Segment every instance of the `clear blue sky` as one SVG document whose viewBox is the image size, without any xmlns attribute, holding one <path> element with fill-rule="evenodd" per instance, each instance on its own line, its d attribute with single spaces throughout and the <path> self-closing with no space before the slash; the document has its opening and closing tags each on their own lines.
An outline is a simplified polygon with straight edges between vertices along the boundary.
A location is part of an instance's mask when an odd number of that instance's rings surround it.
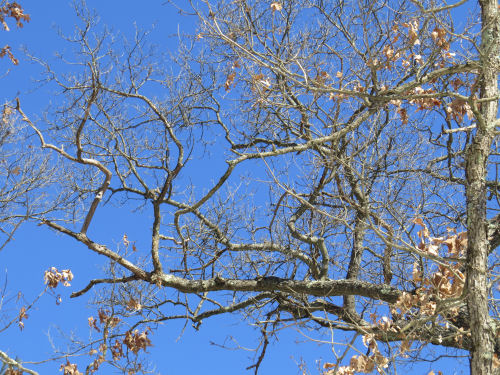
<svg viewBox="0 0 500 375">
<path fill-rule="evenodd" d="M 53 266 L 60 269 L 71 268 L 75 278 L 70 288 L 59 287 L 56 292 L 61 293 L 63 301 L 61 305 L 56 305 L 54 296 L 46 295 L 31 313 L 22 333 L 15 327 L 0 334 L 0 349 L 13 356 L 17 355 L 24 361 L 42 360 L 53 354 L 48 334 L 52 337 L 54 345 L 63 348 L 67 341 L 61 339 L 58 329 L 68 335 L 72 332 L 84 339 L 88 337 L 87 318 L 96 312 L 87 307 L 87 296 L 69 300 L 69 294 L 84 287 L 89 279 L 99 273 L 102 260 L 74 241 L 33 225 L 27 225 L 18 232 L 14 241 L 0 253 L 0 280 L 8 279 L 9 296 L 16 296 L 18 291 L 22 291 L 28 301 L 43 289 L 43 272 Z M 259 334 L 240 319 L 240 314 L 208 319 L 197 333 L 188 324 L 181 338 L 184 322 L 168 322 L 151 336 L 154 347 L 148 349 L 159 373 L 166 375 L 194 374 L 198 373 L 223 375 L 250 373 L 244 369 L 252 363 L 252 353 L 244 350 L 227 350 L 211 345 L 211 342 L 233 346 L 228 337 L 233 336 L 243 347 L 255 348 Z M 0 60 L 0 73 L 11 67 L 11 72 L 0 80 L 0 93 L 2 101 L 14 99 L 19 94 L 25 112 L 36 118 L 53 99 L 44 87 L 33 92 L 34 82 L 40 72 L 39 67 L 26 61 L 18 47 L 24 46 L 33 54 L 49 60 L 57 53 L 68 47 L 58 35 L 58 30 L 70 35 L 77 21 L 70 1 L 56 1 L 22 0 L 22 4 L 32 21 L 20 30 L 13 28 L 10 33 L 1 32 L 0 45 L 10 44 L 20 61 L 19 67 L 12 67 L 7 59 Z M 110 25 L 112 29 L 127 36 L 133 35 L 135 22 L 139 28 L 152 29 L 152 40 L 166 50 L 176 50 L 176 31 L 191 31 L 195 19 L 180 16 L 174 8 L 159 1 L 95 1 L 88 1 L 89 8 L 95 8 L 103 23 Z M 316 360 L 331 361 L 330 346 L 311 342 L 292 328 L 282 333 L 269 349 L 260 374 L 300 374 L 299 362 L 304 358 L 311 373 L 317 373 Z M 110 207 L 99 212 L 93 225 L 94 235 L 118 243 L 125 232 L 130 240 L 147 242 L 150 233 L 149 220 L 138 221 L 137 215 Z M 42 374 L 57 373 L 62 360 L 39 367 L 31 366 Z M 415 373 L 427 374 L 433 364 L 422 364 L 414 369 Z M 467 373 L 468 361 L 456 364 L 457 371 L 444 373 Z M 344 336 L 338 335 L 333 340 L 342 341 Z M 4 305 L 3 311 L 9 310 L 10 305 Z"/>
</svg>

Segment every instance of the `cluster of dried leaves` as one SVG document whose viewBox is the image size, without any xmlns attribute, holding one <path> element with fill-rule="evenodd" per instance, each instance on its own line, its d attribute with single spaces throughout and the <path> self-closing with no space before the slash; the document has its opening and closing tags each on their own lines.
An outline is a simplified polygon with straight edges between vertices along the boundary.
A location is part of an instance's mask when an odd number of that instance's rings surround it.
<svg viewBox="0 0 500 375">
<path fill-rule="evenodd" d="M 67 269 L 65 270 L 59 271 L 54 266 L 49 270 L 45 271 L 44 276 L 44 280 L 46 285 L 50 288 L 56 288 L 60 282 L 66 287 L 68 287 L 71 285 L 70 282 L 73 278 L 73 274 L 72 274 L 71 270 Z"/>
<path fill-rule="evenodd" d="M 21 28 L 24 26 L 22 22 L 29 22 L 31 17 L 27 14 L 25 14 L 23 8 L 16 2 L 11 3 L 7 2 L 4 6 L 0 7 L 0 22 L 3 26 L 6 31 L 10 30 L 7 23 L 6 24 L 5 18 L 14 18 L 16 22 L 16 26 Z"/>
<path fill-rule="evenodd" d="M 8 368 L 7 368 L 4 374 L 7 375 L 23 375 L 24 372 L 22 370 L 15 368 L 11 366 Z"/>
<path fill-rule="evenodd" d="M 63 372 L 63 375 L 83 375 L 79 370 L 78 372 L 77 365 L 72 363 L 70 363 L 67 359 L 66 363 L 61 365 L 59 370 Z"/>
<path fill-rule="evenodd" d="M 323 367 L 328 370 L 324 375 L 332 375 L 336 374 L 341 375 L 353 375 L 356 373 L 370 373 L 376 370 L 380 373 L 384 373 L 384 369 L 388 367 L 389 359 L 380 353 L 377 342 L 373 334 L 368 334 L 363 336 L 363 343 L 371 353 L 371 355 L 356 355 L 351 357 L 349 366 L 339 366 L 333 363 L 325 363 Z"/>
<path fill-rule="evenodd" d="M 428 228 L 422 219 L 418 218 L 413 222 L 423 228 L 418 231 L 419 242 L 418 249 L 433 256 L 440 256 L 440 249 L 445 245 L 447 262 L 442 261 L 433 268 L 431 272 L 427 272 L 427 277 L 422 267 L 422 262 L 415 262 L 413 266 L 412 278 L 415 283 L 421 285 L 412 294 L 404 292 L 392 309 L 392 313 L 398 316 L 409 318 L 436 317 L 442 316 L 442 322 L 446 324 L 458 317 L 460 310 L 459 302 L 463 295 L 465 283 L 465 271 L 463 267 L 464 256 L 467 248 L 467 232 L 457 232 L 449 227 L 447 235 L 442 237 L 432 237 Z M 464 334 L 470 334 L 461 327 L 454 338 L 457 342 L 461 342 Z"/>
<path fill-rule="evenodd" d="M 422 268 L 422 262 L 414 262 L 412 276 L 413 282 L 419 286 L 413 293 L 403 293 L 396 303 L 389 308 L 393 317 L 397 317 L 398 321 L 414 322 L 420 320 L 432 319 L 436 323 L 448 325 L 459 316 L 462 296 L 465 282 L 465 272 L 462 265 L 467 247 L 467 232 L 460 232 L 448 227 L 447 235 L 440 237 L 432 237 L 428 227 L 420 217 L 413 221 L 422 228 L 417 233 L 419 239 L 418 250 L 440 258 L 440 262 L 425 272 Z M 372 354 L 368 355 L 356 355 L 352 357 L 348 366 L 340 366 L 334 363 L 327 363 L 323 365 L 327 371 L 325 375 L 335 374 L 350 375 L 357 373 L 370 373 L 375 370 L 382 374 L 390 361 L 379 352 L 376 340 L 381 338 L 373 333 L 363 335 L 363 342 Z M 372 322 L 383 332 L 389 332 L 401 336 L 401 342 L 398 355 L 405 358 L 412 345 L 412 341 L 419 340 L 411 335 L 411 327 L 407 327 L 396 324 L 390 317 L 382 316 L 380 320 L 375 314 L 371 314 Z M 454 338 L 456 342 L 461 343 L 465 335 L 471 334 L 460 326 Z M 495 355 L 494 364 L 495 369 L 500 367 L 500 361 Z M 442 246 L 446 249 L 440 253 Z M 430 375 L 435 373 L 431 371 Z"/>
<path fill-rule="evenodd" d="M 402 67 L 408 70 L 417 65 L 422 66 L 425 62 L 422 56 L 411 52 L 408 47 L 422 44 L 418 36 L 421 32 L 418 20 L 393 25 L 392 29 L 394 36 L 389 43 L 367 60 L 366 64 L 374 70 L 393 69 L 395 64 L 399 61 Z M 448 115 L 459 123 L 463 122 L 465 114 L 469 119 L 473 118 L 471 104 L 463 98 L 456 98 L 449 104 L 443 102 L 434 89 L 418 87 L 403 94 L 405 98 L 411 97 L 407 104 L 416 106 L 416 111 L 421 111 L 440 108 L 445 104 Z M 437 66 L 442 68 L 456 55 L 450 51 L 450 40 L 446 30 L 436 26 L 430 34 L 432 39 L 442 52 L 441 59 L 436 62 Z M 262 96 L 273 87 L 273 82 L 267 77 L 262 74 L 258 74 L 251 77 L 252 91 Z M 355 82 L 352 87 L 348 85 L 341 88 L 339 92 L 332 92 L 329 96 L 331 100 L 341 101 L 355 93 L 366 93 L 368 89 Z M 232 65 L 224 83 L 225 90 L 229 91 L 236 86 L 237 68 L 241 67 L 237 60 Z M 333 88 L 335 82 L 327 71 L 319 71 L 313 81 L 318 86 Z M 402 107 L 403 100 L 394 99 L 388 103 L 396 106 L 396 110 L 404 125 L 408 123 L 409 117 L 407 108 Z M 270 8 L 273 12 L 282 10 L 282 4 L 273 1 Z M 337 72 L 335 76 L 341 81 L 343 77 L 342 72 Z M 382 86 L 379 91 L 384 92 L 388 87 Z M 451 83 L 457 89 L 455 81 Z"/>
<path fill-rule="evenodd" d="M 108 351 L 111 353 L 112 361 L 116 362 L 123 358 L 127 357 L 127 353 L 124 350 L 124 346 L 136 356 L 141 350 L 146 351 L 148 347 L 152 345 L 151 341 L 148 336 L 151 329 L 147 328 L 142 332 L 136 329 L 127 331 L 122 339 L 115 339 L 113 343 L 109 344 L 105 341 L 99 345 L 98 350 L 92 350 L 91 354 L 98 356 L 89 366 L 89 372 L 94 373 L 98 370 L 102 363 L 106 362 L 106 355 Z M 100 309 L 98 312 L 98 319 L 91 317 L 87 318 L 89 326 L 99 332 L 106 331 L 105 336 L 109 334 L 110 329 L 115 327 L 122 321 L 117 317 L 112 315 L 109 310 Z M 132 369 L 128 372 L 132 374 L 141 369 Z"/>
<path fill-rule="evenodd" d="M 469 119 L 473 119 L 473 114 L 471 104 L 466 100 L 462 98 L 455 98 L 448 104 L 444 103 L 441 99 L 436 96 L 437 95 L 436 91 L 431 88 L 425 89 L 418 87 L 406 93 L 406 95 L 414 97 L 408 101 L 408 103 L 417 107 L 415 111 L 422 111 L 434 109 L 434 108 L 439 109 L 443 104 L 446 105 L 446 111 L 449 119 L 452 118 L 458 123 L 462 123 L 466 114 Z M 395 105 L 397 108 L 397 112 L 399 115 L 403 124 L 407 124 L 409 117 L 406 108 L 402 107 L 402 100 L 391 100 L 389 104 Z"/>
<path fill-rule="evenodd" d="M 94 328 L 97 332 L 101 332 L 101 330 L 97 324 L 98 323 L 108 328 L 110 327 L 112 328 L 117 326 L 120 321 L 119 317 L 112 316 L 109 311 L 103 309 L 99 309 L 98 312 L 98 320 L 93 317 L 89 317 L 88 319 L 88 323 L 91 328 Z"/>
<path fill-rule="evenodd" d="M 141 349 L 146 351 L 147 347 L 152 346 L 150 339 L 148 337 L 149 330 L 147 329 L 141 333 L 138 329 L 131 331 L 127 331 L 123 342 L 127 347 L 131 351 L 136 355 Z"/>
<path fill-rule="evenodd" d="M 6 105 L 4 105 L 1 115 L 1 121 L 3 125 L 8 125 L 10 120 L 13 113 L 13 112 L 12 108 Z"/>
<path fill-rule="evenodd" d="M 7 2 L 2 6 L 0 8 L 0 21 L 5 31 L 11 31 L 6 21 L 7 18 L 11 18 L 15 19 L 17 27 L 21 28 L 24 26 L 23 22 L 29 22 L 31 17 L 27 14 L 25 14 L 23 8 L 16 2 L 11 3 Z M 11 51 L 11 46 L 7 45 L 0 49 L 0 58 L 7 55 L 14 65 L 16 65 L 20 62 L 14 56 Z"/>
<path fill-rule="evenodd" d="M 270 7 L 273 12 L 277 11 L 281 11 L 283 7 L 281 3 L 277 2 L 272 2 L 274 3 L 271 3 Z"/>
<path fill-rule="evenodd" d="M 73 275 L 71 270 L 65 270 L 59 271 L 54 266 L 49 270 L 45 271 L 44 275 L 44 279 L 45 283 L 48 287 L 52 289 L 57 287 L 60 282 L 66 287 L 71 286 L 69 282 L 73 279 Z M 32 305 L 28 307 L 22 306 L 17 316 L 17 324 L 22 331 L 24 328 L 24 322 L 29 316 L 27 313 Z M 58 297 L 57 301 L 58 305 L 60 301 L 60 297 Z"/>
<path fill-rule="evenodd" d="M 24 328 L 24 323 L 23 321 L 27 319 L 30 316 L 28 316 L 26 307 L 23 306 L 20 310 L 19 314 L 18 315 L 18 325 L 21 330 Z"/>
</svg>

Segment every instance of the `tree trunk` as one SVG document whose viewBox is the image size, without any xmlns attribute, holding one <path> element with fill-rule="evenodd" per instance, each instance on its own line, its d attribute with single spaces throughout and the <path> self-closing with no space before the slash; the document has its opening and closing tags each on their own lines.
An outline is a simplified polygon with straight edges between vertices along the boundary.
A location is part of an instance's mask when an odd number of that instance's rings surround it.
<svg viewBox="0 0 500 375">
<path fill-rule="evenodd" d="M 481 114 L 477 120 L 477 129 L 476 134 L 468 149 L 466 156 L 466 194 L 468 239 L 466 284 L 467 288 L 467 302 L 470 315 L 472 348 L 471 353 L 470 372 L 474 375 L 493 373 L 492 363 L 494 352 L 494 340 L 495 334 L 489 314 L 488 307 L 488 281 L 487 277 L 488 265 L 488 235 L 486 201 L 486 188 L 487 164 L 494 135 L 495 123 L 497 116 L 498 106 L 496 97 L 498 93 L 497 73 L 496 69 L 499 48 L 498 19 L 498 7 L 497 0 L 480 0 L 482 27 L 480 58 L 481 69 L 480 76 L 481 99 L 492 98 L 492 100 L 481 103 L 480 112 Z"/>
</svg>

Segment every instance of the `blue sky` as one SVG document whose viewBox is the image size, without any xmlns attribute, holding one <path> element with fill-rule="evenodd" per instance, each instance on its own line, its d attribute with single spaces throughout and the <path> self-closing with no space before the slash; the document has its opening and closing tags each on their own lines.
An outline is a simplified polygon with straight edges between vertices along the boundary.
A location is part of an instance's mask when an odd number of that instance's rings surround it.
<svg viewBox="0 0 500 375">
<path fill-rule="evenodd" d="M 69 300 L 69 294 L 84 287 L 88 280 L 100 272 L 102 259 L 72 240 L 35 225 L 27 224 L 17 234 L 14 241 L 0 253 L 0 282 L 8 278 L 7 291 L 14 298 L 20 290 L 29 302 L 43 289 L 43 272 L 54 265 L 57 269 L 71 268 L 75 276 L 70 288 L 59 287 L 55 293 L 61 293 L 63 303 L 56 306 L 55 296 L 45 295 L 30 314 L 21 333 L 15 326 L 0 335 L 0 349 L 13 356 L 17 355 L 24 361 L 39 361 L 53 354 L 50 339 L 55 346 L 64 347 L 66 341 L 60 337 L 58 330 L 68 335 L 72 332 L 83 338 L 88 337 L 87 318 L 96 312 L 87 306 L 87 296 Z M 197 333 L 189 325 L 183 330 L 184 322 L 168 322 L 151 336 L 154 346 L 148 350 L 159 373 L 169 375 L 200 373 L 235 374 L 246 373 L 245 368 L 251 364 L 253 353 L 245 350 L 229 350 L 214 346 L 210 342 L 235 347 L 230 338 L 234 337 L 242 347 L 255 348 L 259 333 L 242 321 L 239 314 L 208 319 Z M 19 67 L 12 67 L 7 59 L 0 60 L 0 73 L 10 68 L 9 74 L 0 81 L 0 94 L 3 102 L 19 95 L 24 111 L 35 118 L 41 114 L 44 108 L 58 98 L 52 98 L 50 89 L 45 87 L 33 90 L 40 73 L 40 67 L 25 60 L 20 49 L 23 45 L 34 55 L 47 60 L 54 60 L 54 54 L 69 48 L 58 35 L 59 30 L 70 35 L 77 20 L 70 2 L 25 0 L 21 3 L 32 20 L 23 28 L 1 33 L 0 45 L 9 44 L 20 61 Z M 131 37 L 135 27 L 152 30 L 151 37 L 162 49 L 175 51 L 178 32 L 191 32 L 195 19 L 180 16 L 174 7 L 157 2 L 149 2 L 145 6 L 136 1 L 88 1 L 89 8 L 95 8 L 102 22 L 116 32 Z M 261 368 L 261 374 L 300 374 L 299 362 L 304 358 L 311 373 L 317 373 L 316 360 L 332 361 L 331 347 L 309 340 L 293 328 L 280 333 L 279 341 L 274 341 Z M 122 209 L 107 206 L 106 210 L 99 210 L 92 226 L 93 236 L 118 244 L 125 233 L 131 241 L 148 243 L 150 231 L 148 219 Z M 63 360 L 36 367 L 41 374 L 56 372 Z M 203 179 L 206 171 L 193 164 L 194 178 Z M 432 368 L 432 364 L 420 364 L 415 373 L 426 373 Z M 328 339 L 328 331 L 325 335 L 308 332 L 314 338 Z M 340 333 L 333 341 L 344 341 Z M 458 368 L 468 366 L 465 358 Z M 9 309 L 8 305 L 3 307 L 3 312 Z M 17 311 L 19 304 L 11 311 Z"/>
</svg>

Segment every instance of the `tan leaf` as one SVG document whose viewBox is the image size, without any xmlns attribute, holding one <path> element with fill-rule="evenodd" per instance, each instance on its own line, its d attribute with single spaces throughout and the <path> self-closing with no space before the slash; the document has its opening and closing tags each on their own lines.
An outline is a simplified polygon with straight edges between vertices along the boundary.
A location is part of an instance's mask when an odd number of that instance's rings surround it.
<svg viewBox="0 0 500 375">
<path fill-rule="evenodd" d="M 383 316 L 377 323 L 377 324 L 380 328 L 383 331 L 387 331 L 391 328 L 393 321 L 387 317 L 385 316 Z"/>
<path fill-rule="evenodd" d="M 375 364 L 373 360 L 364 355 L 359 355 L 361 356 L 353 356 L 351 359 L 350 363 L 350 367 L 354 369 L 354 371 L 366 373 L 372 372 Z"/>
<path fill-rule="evenodd" d="M 371 334 L 367 334 L 363 335 L 362 340 L 364 345 L 371 350 L 375 352 L 376 351 L 378 350 L 377 345 L 377 341 L 376 343 L 375 337 L 373 333 L 369 333 Z"/>
<path fill-rule="evenodd" d="M 129 298 L 131 299 L 128 301 L 126 306 L 128 310 L 134 311 L 138 311 L 142 309 L 142 305 L 138 301 L 133 298 Z"/>
<path fill-rule="evenodd" d="M 439 246 L 437 245 L 431 244 L 427 246 L 426 249 L 427 252 L 433 255 L 438 255 Z"/>
<path fill-rule="evenodd" d="M 95 318 L 93 317 L 89 317 L 88 320 L 89 327 L 93 328 L 98 332 L 100 332 L 100 328 L 97 326 L 97 322 Z"/>
<path fill-rule="evenodd" d="M 343 367 L 339 367 L 337 373 L 334 375 L 354 375 L 354 371 L 355 371 L 352 367 L 348 366 L 341 366 Z"/>
<path fill-rule="evenodd" d="M 382 52 L 385 56 L 388 59 L 386 60 L 391 60 L 393 58 L 394 54 L 394 50 L 391 46 L 387 45 L 383 48 Z"/>
<path fill-rule="evenodd" d="M 411 342 L 407 340 L 406 340 L 402 342 L 399 349 L 400 349 L 400 353 L 403 354 L 409 351 L 411 347 Z"/>
<path fill-rule="evenodd" d="M 378 352 L 371 356 L 372 360 L 376 363 L 378 367 L 383 368 L 387 368 L 389 363 L 389 359 L 384 356 Z"/>
<path fill-rule="evenodd" d="M 272 5 L 270 6 L 273 12 L 277 11 L 281 11 L 282 9 L 282 4 L 278 2 L 274 2 L 270 4 Z"/>
<path fill-rule="evenodd" d="M 421 282 L 422 280 L 422 273 L 420 270 L 419 263 L 417 262 L 416 261 L 413 265 L 412 277 L 413 281 L 417 282 Z"/>
<path fill-rule="evenodd" d="M 82 373 L 78 371 L 77 366 L 78 365 L 74 364 L 71 363 L 67 360 L 66 364 L 62 364 L 60 367 L 60 371 L 63 371 L 63 375 L 83 375 Z"/>
<path fill-rule="evenodd" d="M 0 58 L 5 56 L 6 55 L 8 56 L 11 61 L 14 65 L 18 65 L 19 64 L 19 60 L 15 58 L 15 57 L 11 51 L 11 47 L 8 45 L 7 45 L 0 49 Z"/>
<path fill-rule="evenodd" d="M 110 348 L 113 358 L 115 361 L 119 359 L 124 356 L 123 349 L 123 344 L 117 340 L 116 339 L 114 345 Z"/>
<path fill-rule="evenodd" d="M 424 225 L 423 229 L 417 232 L 418 236 L 422 239 L 429 238 L 430 234 L 430 233 L 427 227 L 425 226 Z"/>
<path fill-rule="evenodd" d="M 421 306 L 421 312 L 426 315 L 431 316 L 435 313 L 437 306 L 436 302 L 432 301 L 429 301 Z"/>
<path fill-rule="evenodd" d="M 147 347 L 152 346 L 151 342 L 147 335 L 148 335 L 148 329 L 141 333 L 137 329 L 133 331 L 127 331 L 123 342 L 127 347 L 130 350 L 136 355 L 141 349 L 146 351 Z"/>
<path fill-rule="evenodd" d="M 231 86 L 234 82 L 235 76 L 236 78 L 236 74 L 237 73 L 233 72 L 228 75 L 224 84 L 224 87 L 226 91 L 229 91 L 231 88 Z"/>
<path fill-rule="evenodd" d="M 98 312 L 99 321 L 101 324 L 105 324 L 110 327 L 116 327 L 121 320 L 117 317 L 108 315 L 111 313 L 107 310 L 103 309 L 99 309 Z"/>
<path fill-rule="evenodd" d="M 418 217 L 412 220 L 413 223 L 418 225 L 423 226 L 425 225 L 422 219 L 423 218 Z"/>
</svg>

